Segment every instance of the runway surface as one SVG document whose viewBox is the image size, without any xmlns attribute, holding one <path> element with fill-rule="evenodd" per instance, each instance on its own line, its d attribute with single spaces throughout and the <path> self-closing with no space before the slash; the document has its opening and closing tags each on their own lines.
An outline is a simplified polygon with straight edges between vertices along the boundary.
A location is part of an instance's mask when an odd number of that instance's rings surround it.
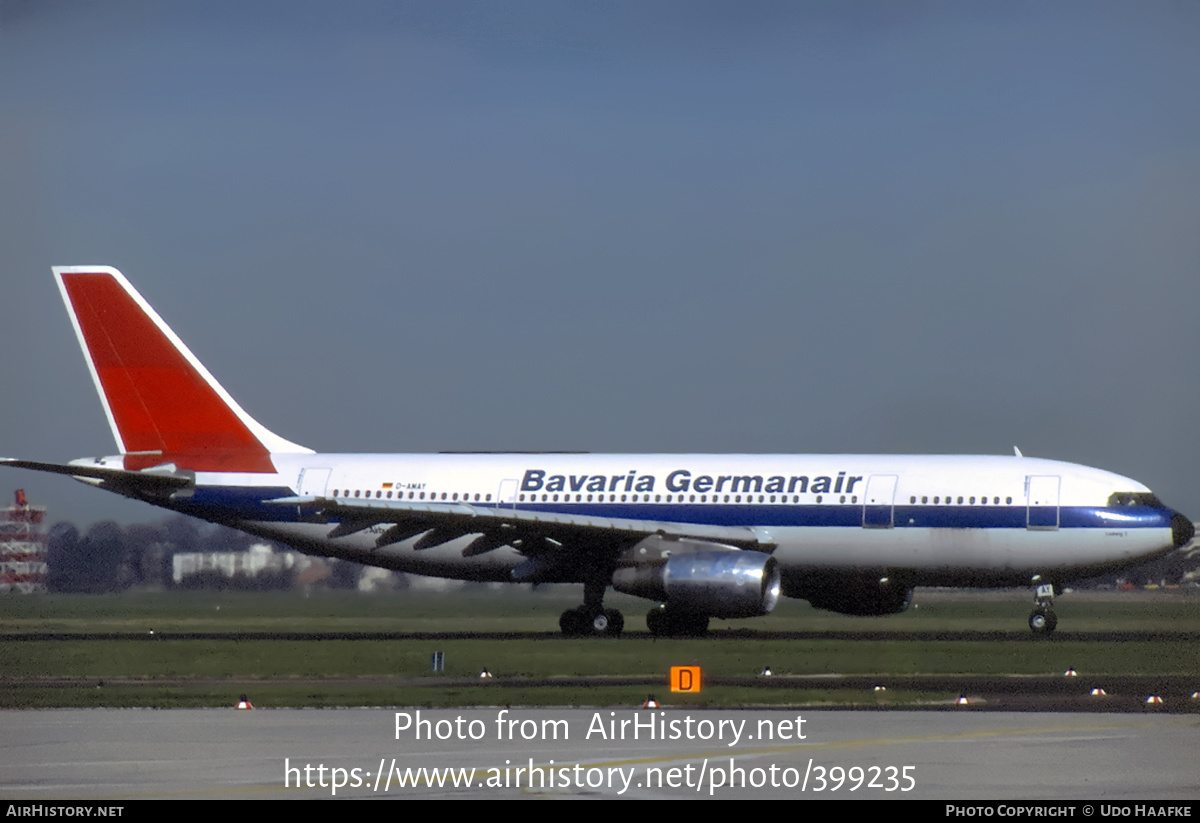
<svg viewBox="0 0 1200 823">
<path fill-rule="evenodd" d="M 0 797 L 12 799 L 265 799 L 431 797 L 484 799 L 557 798 L 744 798 L 1014 800 L 1195 800 L 1200 798 L 1200 770 L 1195 766 L 1200 719 L 1193 715 L 1053 713 L 774 710 L 620 709 L 375 709 L 329 710 L 57 710 L 0 712 Z"/>
</svg>

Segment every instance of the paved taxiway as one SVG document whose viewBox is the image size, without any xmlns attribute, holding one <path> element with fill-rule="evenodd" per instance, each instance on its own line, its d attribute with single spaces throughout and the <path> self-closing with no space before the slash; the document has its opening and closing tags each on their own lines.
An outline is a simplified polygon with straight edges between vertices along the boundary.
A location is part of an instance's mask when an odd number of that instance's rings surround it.
<svg viewBox="0 0 1200 823">
<path fill-rule="evenodd" d="M 575 797 L 867 798 L 1108 800 L 1200 798 L 1200 775 L 1195 762 L 1200 717 L 1174 715 L 772 710 L 498 709 L 448 710 L 382 709 L 312 710 L 61 710 L 0 712 L 0 796 L 15 799 L 311 798 L 340 797 L 444 796 L 478 798 Z M 420 769 L 475 769 L 474 773 L 455 771 L 444 787 Z M 418 776 L 420 786 L 400 787 L 399 780 Z M 471 788 L 451 784 L 469 776 Z M 528 767 L 535 766 L 532 789 Z"/>
</svg>

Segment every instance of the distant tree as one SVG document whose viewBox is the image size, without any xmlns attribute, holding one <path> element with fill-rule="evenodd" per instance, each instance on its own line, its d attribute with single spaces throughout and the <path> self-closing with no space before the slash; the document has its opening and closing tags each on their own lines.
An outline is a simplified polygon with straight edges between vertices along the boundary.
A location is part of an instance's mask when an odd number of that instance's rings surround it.
<svg viewBox="0 0 1200 823">
<path fill-rule="evenodd" d="M 166 538 L 169 545 L 171 554 L 180 553 L 187 553 L 200 551 L 200 528 L 199 523 L 196 519 L 183 515 L 178 515 L 165 521 Z"/>
<path fill-rule="evenodd" d="M 47 589 L 52 592 L 73 592 L 84 591 L 87 577 L 83 559 L 79 553 L 80 534 L 75 525 L 69 522 L 64 521 L 55 524 L 50 530 L 47 536 L 47 572 L 46 581 Z"/>
<path fill-rule="evenodd" d="M 81 553 L 86 559 L 90 581 L 89 590 L 94 593 L 114 592 L 123 590 L 131 584 L 133 575 L 130 570 L 121 526 L 112 521 L 102 521 L 91 526 L 80 543 Z"/>
<path fill-rule="evenodd" d="M 120 591 L 129 586 L 136 575 L 130 564 L 121 527 L 110 520 L 91 525 L 81 539 L 75 525 L 64 522 L 55 524 L 48 535 L 47 554 L 47 588 L 57 592 L 96 593 Z"/>
<path fill-rule="evenodd" d="M 212 590 L 223 591 L 231 588 L 231 580 L 219 571 L 210 569 L 184 576 L 177 587 L 188 590 Z"/>
<path fill-rule="evenodd" d="M 132 524 L 125 527 L 124 538 L 134 585 L 162 585 L 170 580 L 170 554 L 166 527 L 161 524 Z"/>
</svg>

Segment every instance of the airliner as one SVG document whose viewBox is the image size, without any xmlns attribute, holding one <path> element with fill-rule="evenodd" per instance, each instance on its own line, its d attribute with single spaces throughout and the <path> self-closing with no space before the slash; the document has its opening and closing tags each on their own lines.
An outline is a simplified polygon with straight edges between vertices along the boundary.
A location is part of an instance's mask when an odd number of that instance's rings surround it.
<svg viewBox="0 0 1200 823">
<path fill-rule="evenodd" d="M 68 475 L 99 488 L 286 544 L 301 552 L 416 574 L 462 580 L 583 584 L 583 604 L 562 614 L 559 627 L 566 636 L 619 635 L 624 615 L 602 604 L 608 588 L 655 601 L 646 622 L 654 635 L 702 635 L 712 619 L 767 615 L 782 596 L 805 599 L 814 607 L 854 615 L 887 615 L 907 609 L 915 586 L 1029 587 L 1035 599 L 1028 623 L 1034 633 L 1050 633 L 1058 624 L 1052 601 L 1065 582 L 1138 564 L 1187 544 L 1194 526 L 1136 481 L 1099 469 L 1024 456 L 973 456 L 510 453 L 320 454 L 271 432 L 244 411 L 116 268 L 103 266 L 54 267 L 53 271 L 120 453 L 59 464 L 5 458 L 8 466 Z"/>
</svg>

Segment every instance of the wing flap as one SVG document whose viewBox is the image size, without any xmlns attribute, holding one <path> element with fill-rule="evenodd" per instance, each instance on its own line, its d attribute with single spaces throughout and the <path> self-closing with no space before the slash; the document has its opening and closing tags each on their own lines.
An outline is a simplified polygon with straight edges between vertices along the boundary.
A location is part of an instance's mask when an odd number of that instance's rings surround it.
<svg viewBox="0 0 1200 823">
<path fill-rule="evenodd" d="M 446 533 L 458 532 L 458 536 L 473 533 L 489 535 L 506 528 L 513 531 L 505 540 L 505 544 L 528 532 L 561 539 L 601 533 L 625 532 L 631 536 L 657 534 L 724 542 L 740 547 L 766 548 L 773 544 L 753 529 L 746 527 L 590 516 L 586 515 L 479 506 L 461 503 L 414 502 L 381 500 L 346 502 L 315 496 L 291 496 L 265 501 L 272 504 L 318 508 L 326 517 L 346 523 L 365 524 L 351 531 L 389 522 L 401 528 L 385 532 L 385 544 L 400 541 L 432 529 L 444 529 Z M 468 547 L 474 555 L 498 547 L 477 548 Z M 409 525 L 420 528 L 404 536 Z"/>
</svg>

